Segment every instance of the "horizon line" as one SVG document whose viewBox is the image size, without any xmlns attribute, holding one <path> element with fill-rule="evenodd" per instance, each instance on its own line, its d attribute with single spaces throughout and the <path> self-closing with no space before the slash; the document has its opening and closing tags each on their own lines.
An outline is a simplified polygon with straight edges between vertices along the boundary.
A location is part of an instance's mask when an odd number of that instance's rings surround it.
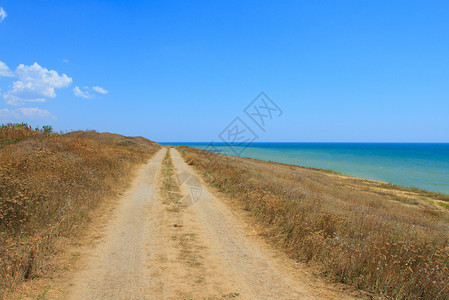
<svg viewBox="0 0 449 300">
<path fill-rule="evenodd" d="M 361 144 L 449 144 L 449 142 L 371 142 L 367 141 L 361 142 L 351 142 L 346 141 L 342 142 L 338 141 L 318 141 L 296 142 L 278 142 L 262 141 L 260 142 L 252 142 L 249 146 L 252 144 L 271 143 L 339 143 L 343 144 L 344 143 L 348 144 L 352 143 Z M 158 143 L 166 143 L 164 144 L 173 143 L 179 144 L 182 143 L 191 143 L 189 144 L 195 143 L 197 144 L 202 143 L 206 144 L 210 143 L 221 144 L 226 144 L 224 145 L 228 144 L 224 142 L 215 142 L 207 141 L 209 142 L 199 141 L 189 141 L 191 142 L 184 141 L 180 142 L 172 141 L 155 141 Z"/>
</svg>

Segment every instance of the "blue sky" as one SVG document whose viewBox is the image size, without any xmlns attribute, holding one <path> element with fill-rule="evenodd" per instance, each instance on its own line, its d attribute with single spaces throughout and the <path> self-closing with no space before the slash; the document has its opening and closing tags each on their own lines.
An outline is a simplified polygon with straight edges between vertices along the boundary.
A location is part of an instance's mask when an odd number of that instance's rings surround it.
<svg viewBox="0 0 449 300">
<path fill-rule="evenodd" d="M 0 122 L 23 121 L 36 125 L 52 124 L 56 130 L 93 129 L 131 135 L 140 135 L 158 141 L 203 141 L 218 140 L 218 135 L 236 117 L 240 117 L 259 137 L 259 141 L 388 142 L 449 142 L 449 1 L 104 1 L 40 1 L 0 0 Z M 284 114 L 269 120 L 264 132 L 243 112 L 244 108 L 263 90 L 282 110 Z"/>
</svg>

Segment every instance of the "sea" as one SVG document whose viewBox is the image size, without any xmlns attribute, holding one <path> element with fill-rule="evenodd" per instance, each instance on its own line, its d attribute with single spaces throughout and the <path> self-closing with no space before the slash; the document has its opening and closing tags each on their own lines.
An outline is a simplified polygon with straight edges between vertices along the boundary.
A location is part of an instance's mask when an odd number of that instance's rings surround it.
<svg viewBox="0 0 449 300">
<path fill-rule="evenodd" d="M 414 187 L 440 193 L 449 194 L 449 143 L 253 143 L 246 147 L 229 146 L 223 143 L 214 143 L 214 150 L 225 154 L 258 159 L 308 167 L 332 170 L 347 175 L 362 178 L 377 180 L 408 187 Z M 211 150 L 209 143 L 175 142 L 162 144 L 174 146 L 182 145 Z"/>
</svg>

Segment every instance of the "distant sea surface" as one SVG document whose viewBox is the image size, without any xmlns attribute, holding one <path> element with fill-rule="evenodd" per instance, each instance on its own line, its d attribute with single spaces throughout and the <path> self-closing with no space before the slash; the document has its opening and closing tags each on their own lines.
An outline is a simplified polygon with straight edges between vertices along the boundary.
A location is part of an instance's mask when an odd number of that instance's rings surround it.
<svg viewBox="0 0 449 300">
<path fill-rule="evenodd" d="M 249 157 L 258 159 L 321 169 L 330 169 L 351 176 L 382 181 L 404 186 L 421 188 L 431 191 L 449 194 L 449 143 L 440 144 L 420 143 L 254 143 L 245 149 L 238 149 L 242 157 Z M 236 155 L 230 148 L 223 143 L 213 143 L 222 154 Z M 161 143 L 174 146 L 183 145 L 199 148 L 206 148 L 209 143 Z"/>
</svg>

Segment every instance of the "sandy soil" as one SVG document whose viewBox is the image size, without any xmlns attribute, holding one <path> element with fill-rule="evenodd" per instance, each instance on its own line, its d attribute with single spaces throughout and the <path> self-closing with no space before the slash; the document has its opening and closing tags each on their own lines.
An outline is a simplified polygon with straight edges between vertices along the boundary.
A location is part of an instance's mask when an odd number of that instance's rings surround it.
<svg viewBox="0 0 449 300">
<path fill-rule="evenodd" d="M 78 266 L 70 280 L 69 288 L 57 297 L 65 299 L 224 299 L 228 298 L 245 299 L 349 299 L 351 295 L 342 293 L 313 276 L 302 267 L 265 243 L 245 219 L 243 213 L 225 203 L 210 191 L 191 167 L 186 164 L 175 150 L 171 149 L 171 153 L 183 197 L 180 209 L 170 209 L 159 191 L 162 186 L 161 171 L 161 162 L 167 150 L 164 148 L 147 164 L 141 169 L 132 186 L 123 196 L 100 231 L 98 240 L 91 248 L 81 251 Z"/>
<path fill-rule="evenodd" d="M 157 250 L 159 241 L 155 237 L 153 224 L 157 223 L 157 209 L 155 198 L 156 181 L 159 173 L 161 161 L 165 151 L 159 151 L 153 159 L 141 169 L 131 188 L 123 197 L 108 222 L 100 232 L 102 237 L 94 249 L 82 255 L 86 257 L 82 263 L 82 269 L 74 277 L 71 290 L 61 298 L 78 299 L 132 299 L 143 298 L 151 293 L 154 286 L 159 284 L 156 279 L 148 280 L 152 276 L 148 258 Z"/>
</svg>

